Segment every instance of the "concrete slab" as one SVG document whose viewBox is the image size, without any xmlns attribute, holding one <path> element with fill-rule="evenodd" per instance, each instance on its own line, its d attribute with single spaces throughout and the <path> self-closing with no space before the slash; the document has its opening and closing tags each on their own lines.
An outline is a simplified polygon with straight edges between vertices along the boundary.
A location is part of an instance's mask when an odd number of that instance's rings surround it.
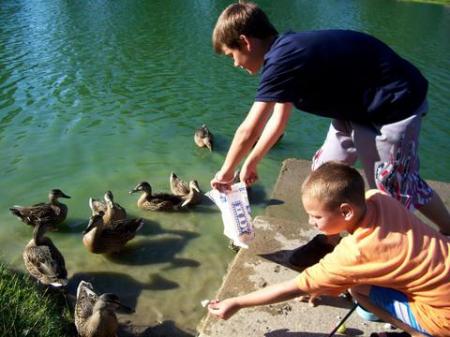
<svg viewBox="0 0 450 337">
<path fill-rule="evenodd" d="M 230 264 L 222 285 L 216 297 L 220 299 L 247 293 L 265 286 L 295 277 L 297 272 L 288 267 L 287 259 L 291 250 L 309 241 L 318 232 L 308 225 L 307 217 L 300 204 L 300 185 L 310 170 L 310 161 L 289 159 L 284 161 L 265 215 L 254 219 L 256 238 L 249 249 L 241 249 Z M 340 319 L 350 310 L 352 304 L 347 298 L 322 298 L 319 306 L 312 308 L 306 303 L 293 300 L 274 305 L 243 309 L 227 321 L 219 320 L 208 314 L 204 317 L 197 328 L 200 337 L 236 336 L 243 337 L 249 336 L 282 337 L 327 337 Z M 346 336 L 369 336 L 371 332 L 391 329 L 384 324 L 364 321 L 354 312 L 346 323 Z M 449 184 L 430 182 L 433 188 L 437 190 L 448 206 L 450 198 Z"/>
</svg>

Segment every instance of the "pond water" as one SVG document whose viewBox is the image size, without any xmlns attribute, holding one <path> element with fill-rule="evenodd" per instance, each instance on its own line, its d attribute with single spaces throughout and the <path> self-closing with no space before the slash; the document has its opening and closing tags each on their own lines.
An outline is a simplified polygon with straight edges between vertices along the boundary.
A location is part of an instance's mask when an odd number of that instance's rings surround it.
<svg viewBox="0 0 450 337">
<path fill-rule="evenodd" d="M 27 205 L 46 200 L 48 191 L 58 187 L 73 198 L 64 201 L 69 207 L 69 216 L 60 231 L 48 234 L 65 256 L 72 292 L 80 279 L 91 280 L 98 291 L 116 292 L 125 303 L 135 308 L 137 313 L 124 317 L 139 325 L 152 325 L 162 321 L 173 321 L 180 330 L 192 333 L 205 311 L 200 306 L 200 300 L 213 297 L 234 254 L 227 247 L 228 242 L 223 235 L 220 214 L 214 206 L 206 203 L 187 212 L 166 214 L 139 211 L 136 206 L 136 196 L 129 196 L 128 191 L 142 180 L 148 180 L 156 191 L 169 191 L 168 178 L 172 170 L 185 179 L 197 179 L 203 191 L 207 191 L 210 179 L 220 167 L 236 127 L 248 111 L 259 79 L 231 66 L 230 59 L 213 54 L 210 37 L 216 18 L 230 2 L 206 0 L 98 1 L 39 0 L 35 1 L 0 0 L 0 181 L 0 235 L 1 259 L 17 269 L 24 270 L 20 252 L 31 237 L 31 229 L 12 216 L 7 209 L 14 204 Z M 450 181 L 449 138 L 450 39 L 450 7 L 385 0 L 314 1 L 261 0 L 260 4 L 280 31 L 337 28 L 361 30 L 377 36 L 419 67 L 430 81 L 430 111 L 423 124 L 420 152 L 423 176 L 428 179 Z M 82 245 L 81 234 L 89 218 L 88 197 L 101 197 L 106 190 L 113 191 L 115 198 L 132 216 L 146 219 L 146 225 L 121 255 L 110 256 L 88 254 Z M 252 204 L 254 215 L 262 214 L 278 174 L 282 160 L 289 157 L 309 159 L 320 145 L 327 130 L 328 120 L 296 111 L 282 140 L 260 165 L 261 181 L 253 189 Z M 205 122 L 216 136 L 216 148 L 212 153 L 194 146 L 193 131 Z"/>
</svg>

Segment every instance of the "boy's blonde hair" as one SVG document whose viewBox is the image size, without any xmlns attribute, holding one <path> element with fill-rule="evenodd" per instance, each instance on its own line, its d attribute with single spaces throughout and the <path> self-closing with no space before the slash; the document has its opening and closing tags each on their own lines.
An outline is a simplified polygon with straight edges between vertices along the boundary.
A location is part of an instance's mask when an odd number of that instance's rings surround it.
<svg viewBox="0 0 450 337">
<path fill-rule="evenodd" d="M 277 31 L 271 23 L 265 13 L 255 4 L 248 2 L 231 4 L 222 12 L 217 21 L 212 36 L 212 41 L 215 52 L 220 54 L 222 51 L 223 45 L 231 49 L 241 49 L 240 36 L 243 35 L 256 38 L 263 39 L 278 35 Z"/>
<path fill-rule="evenodd" d="M 316 170 L 312 172 L 302 184 L 302 196 L 308 198 L 320 201 L 328 210 L 334 210 L 343 203 L 349 203 L 361 208 L 365 208 L 365 193 L 364 180 L 357 170 L 341 162 L 332 161 L 323 164 Z"/>
</svg>

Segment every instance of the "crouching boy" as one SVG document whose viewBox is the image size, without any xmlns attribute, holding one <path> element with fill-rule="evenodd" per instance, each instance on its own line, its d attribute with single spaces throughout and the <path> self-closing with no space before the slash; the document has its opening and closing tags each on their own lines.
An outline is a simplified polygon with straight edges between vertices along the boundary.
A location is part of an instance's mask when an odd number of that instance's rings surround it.
<svg viewBox="0 0 450 337">
<path fill-rule="evenodd" d="M 381 319 L 396 326 L 413 336 L 450 336 L 450 239 L 425 224 L 395 199 L 377 190 L 370 190 L 364 194 L 364 182 L 358 171 L 344 164 L 336 162 L 328 162 L 312 172 L 302 185 L 302 202 L 311 224 L 327 235 L 331 235 L 344 232 L 348 233 L 333 250 L 316 264 L 306 269 L 294 279 L 267 287 L 245 295 L 211 302 L 208 308 L 210 313 L 226 320 L 242 308 L 279 302 L 303 295 L 329 295 L 336 296 L 348 289 L 356 301 Z"/>
</svg>

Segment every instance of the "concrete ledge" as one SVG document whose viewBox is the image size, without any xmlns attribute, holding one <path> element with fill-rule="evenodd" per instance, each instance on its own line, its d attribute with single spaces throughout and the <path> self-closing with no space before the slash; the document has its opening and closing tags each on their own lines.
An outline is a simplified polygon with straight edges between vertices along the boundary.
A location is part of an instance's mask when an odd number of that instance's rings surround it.
<svg viewBox="0 0 450 337">
<path fill-rule="evenodd" d="M 300 184 L 310 171 L 310 161 L 289 159 L 284 161 L 265 216 L 257 217 L 254 221 L 256 237 L 249 250 L 241 249 L 229 266 L 228 271 L 216 297 L 220 299 L 247 293 L 265 286 L 296 277 L 297 272 L 289 268 L 287 260 L 291 250 L 309 241 L 318 232 L 308 225 L 307 217 L 300 204 Z M 351 307 L 350 301 L 344 298 L 322 298 L 319 306 L 312 308 L 308 304 L 293 300 L 273 305 L 244 309 L 240 311 L 227 321 L 218 320 L 207 313 L 198 326 L 199 337 L 263 336 L 270 337 L 326 337 Z M 346 336 L 369 336 L 371 332 L 385 330 L 385 324 L 364 321 L 354 312 L 346 323 Z M 448 184 L 432 182 L 429 184 L 438 191 L 445 203 L 449 205 L 450 191 Z"/>
</svg>

